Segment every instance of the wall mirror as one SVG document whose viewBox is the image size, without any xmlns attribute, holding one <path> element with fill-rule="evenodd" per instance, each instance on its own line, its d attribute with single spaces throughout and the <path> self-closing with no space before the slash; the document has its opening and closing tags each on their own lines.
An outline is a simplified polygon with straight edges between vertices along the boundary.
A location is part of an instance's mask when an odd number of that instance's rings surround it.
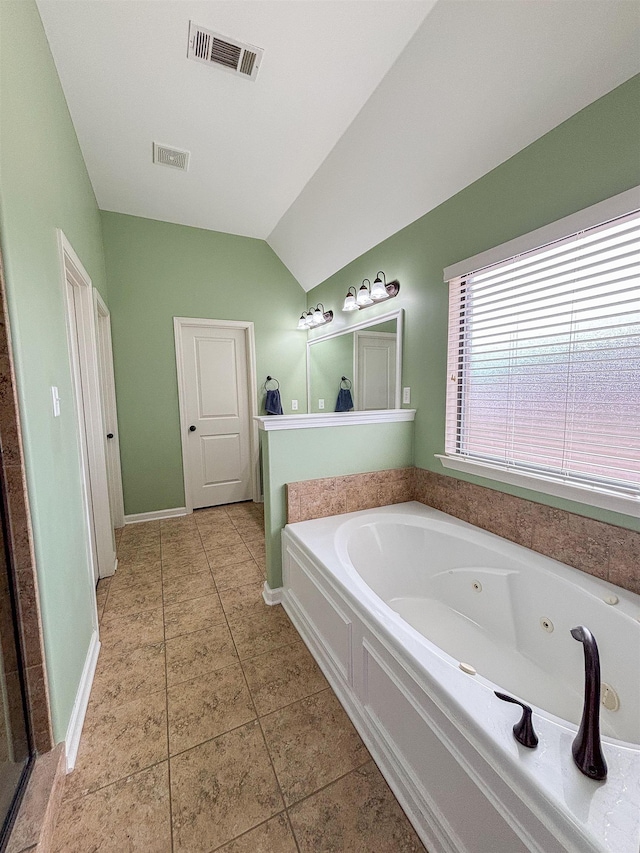
<svg viewBox="0 0 640 853">
<path fill-rule="evenodd" d="M 402 331 L 403 308 L 351 325 L 346 328 L 311 339 L 307 342 L 307 393 L 309 413 L 344 411 L 367 411 L 400 408 L 401 393 Z"/>
</svg>

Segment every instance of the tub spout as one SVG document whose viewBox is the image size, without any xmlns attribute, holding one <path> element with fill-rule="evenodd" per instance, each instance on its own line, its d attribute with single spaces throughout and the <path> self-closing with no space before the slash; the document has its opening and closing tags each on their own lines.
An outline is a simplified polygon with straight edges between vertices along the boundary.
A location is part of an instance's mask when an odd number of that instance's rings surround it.
<svg viewBox="0 0 640 853">
<path fill-rule="evenodd" d="M 598 649 L 595 638 L 584 625 L 571 629 L 571 636 L 583 644 L 585 667 L 585 683 L 583 712 L 580 727 L 572 746 L 572 752 L 575 764 L 582 773 L 595 780 L 605 780 L 607 773 L 607 765 L 601 748 L 599 719 L 600 699 L 600 666 Z"/>
</svg>

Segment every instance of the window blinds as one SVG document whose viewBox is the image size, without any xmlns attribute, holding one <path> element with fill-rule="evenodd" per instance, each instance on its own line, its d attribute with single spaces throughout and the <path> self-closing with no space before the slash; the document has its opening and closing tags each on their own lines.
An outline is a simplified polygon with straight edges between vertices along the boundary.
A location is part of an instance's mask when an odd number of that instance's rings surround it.
<svg viewBox="0 0 640 853">
<path fill-rule="evenodd" d="M 446 432 L 446 454 L 520 470 L 639 498 L 640 494 L 640 212 L 636 212 L 450 281 L 448 382 Z"/>
</svg>

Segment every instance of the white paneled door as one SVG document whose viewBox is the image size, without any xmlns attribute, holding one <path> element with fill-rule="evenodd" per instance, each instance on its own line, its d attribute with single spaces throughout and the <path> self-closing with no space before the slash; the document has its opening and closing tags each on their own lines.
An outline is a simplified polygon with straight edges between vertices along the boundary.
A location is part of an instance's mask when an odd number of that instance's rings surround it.
<svg viewBox="0 0 640 853">
<path fill-rule="evenodd" d="M 181 417 L 183 456 L 187 508 L 199 508 L 252 499 L 253 485 L 249 380 L 251 356 L 248 345 L 247 323 L 239 327 L 222 322 L 189 320 L 176 318 L 176 351 L 178 362 L 178 373 L 181 378 Z"/>
<path fill-rule="evenodd" d="M 391 409 L 395 407 L 396 387 L 396 334 L 387 333 L 355 332 L 356 392 L 356 410 L 361 411 Z"/>
</svg>

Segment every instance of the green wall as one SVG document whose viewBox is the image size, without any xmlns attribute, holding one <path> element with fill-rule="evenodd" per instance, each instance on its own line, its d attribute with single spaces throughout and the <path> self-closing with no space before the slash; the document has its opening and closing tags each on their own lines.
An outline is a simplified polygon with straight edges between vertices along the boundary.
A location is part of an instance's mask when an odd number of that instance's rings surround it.
<svg viewBox="0 0 640 853">
<path fill-rule="evenodd" d="M 416 407 L 415 465 L 446 474 L 434 454 L 444 452 L 448 291 L 442 279 L 443 268 L 640 184 L 640 76 L 637 76 L 583 110 L 426 215 L 362 255 L 309 293 L 309 303 L 320 302 L 339 313 L 348 287 L 383 269 L 388 280 L 398 278 L 402 289 L 395 301 L 367 309 L 367 317 L 400 307 L 405 307 L 403 386 L 411 386 L 411 407 Z M 633 529 L 640 529 L 639 519 L 482 479 L 459 474 L 460 478 Z M 358 311 L 354 314 L 340 314 L 342 323 L 348 324 L 365 319 Z"/>
<path fill-rule="evenodd" d="M 305 334 L 296 329 L 299 316 L 307 302 L 304 291 L 266 243 L 258 240 L 103 211 L 102 220 L 109 288 L 125 507 L 128 514 L 185 506 L 173 323 L 173 316 L 252 321 L 255 325 L 257 379 L 260 387 L 268 375 L 278 378 L 285 414 L 290 412 L 291 399 L 298 399 L 300 411 L 306 411 Z M 263 392 L 258 393 L 262 405 Z"/>
<path fill-rule="evenodd" d="M 104 263 L 99 212 L 34 0 L 0 0 L 0 229 L 20 407 L 55 740 L 64 739 L 92 633 L 94 605 L 82 503 L 79 443 L 74 413 L 65 321 L 64 296 L 55 230 L 61 227 L 102 295 L 106 297 Z M 52 417 L 50 385 L 60 388 L 61 417 Z"/>
<path fill-rule="evenodd" d="M 409 466 L 413 464 L 413 444 L 414 422 L 401 422 L 268 431 L 261 432 L 264 485 L 267 582 L 272 590 L 282 586 L 281 531 L 286 522 L 286 499 L 285 484 L 296 481 L 368 472 Z"/>
</svg>

